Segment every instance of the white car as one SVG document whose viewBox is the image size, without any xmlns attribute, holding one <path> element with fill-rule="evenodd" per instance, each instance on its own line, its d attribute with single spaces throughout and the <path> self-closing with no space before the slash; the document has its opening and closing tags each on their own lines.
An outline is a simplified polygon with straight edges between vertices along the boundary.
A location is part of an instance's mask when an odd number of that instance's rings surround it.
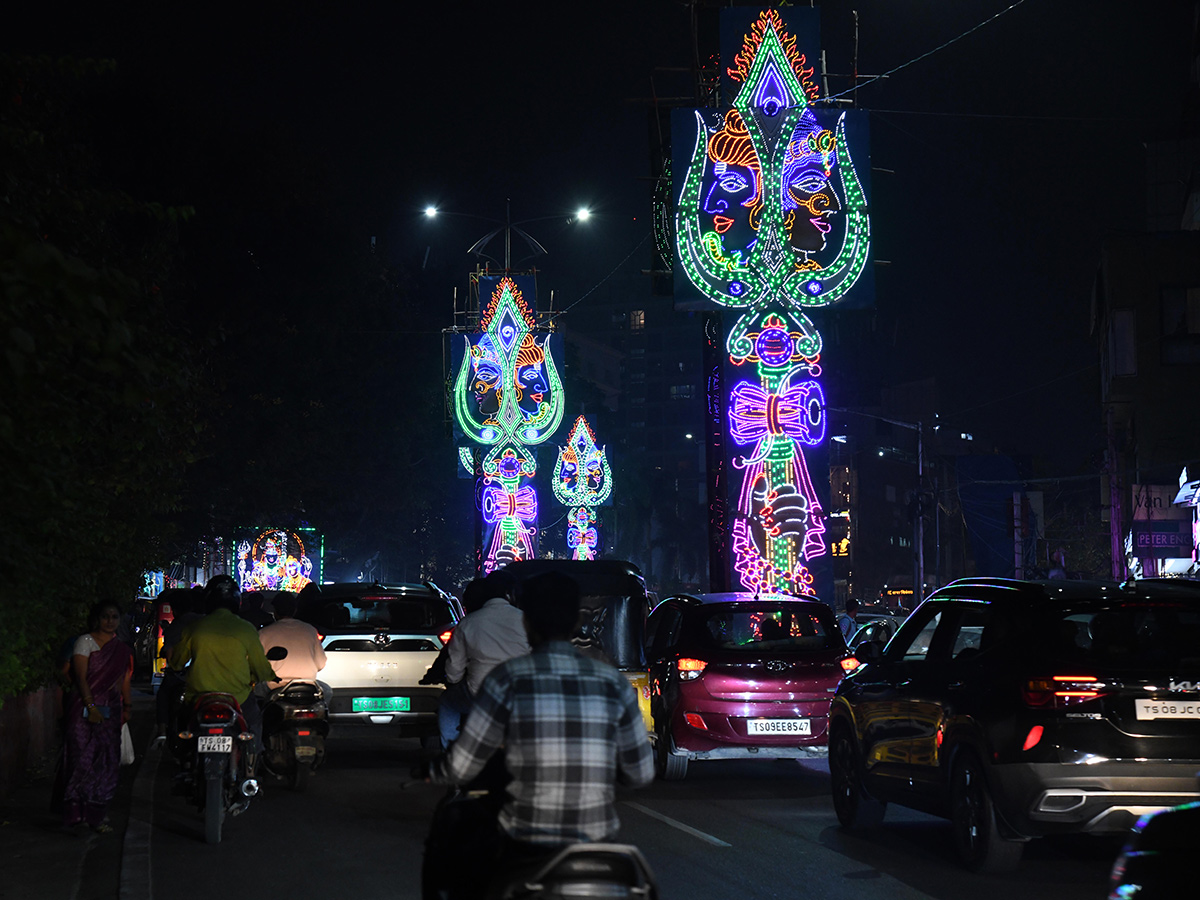
<svg viewBox="0 0 1200 900">
<path fill-rule="evenodd" d="M 318 677 L 334 690 L 328 709 L 331 721 L 402 725 L 413 734 L 424 736 L 437 734 L 436 713 L 443 686 L 436 684 L 420 684 L 463 614 L 459 601 L 430 583 L 389 585 L 356 583 L 322 584 L 319 596 L 304 599 L 298 616 L 314 625 L 322 636 L 328 662 Z"/>
</svg>

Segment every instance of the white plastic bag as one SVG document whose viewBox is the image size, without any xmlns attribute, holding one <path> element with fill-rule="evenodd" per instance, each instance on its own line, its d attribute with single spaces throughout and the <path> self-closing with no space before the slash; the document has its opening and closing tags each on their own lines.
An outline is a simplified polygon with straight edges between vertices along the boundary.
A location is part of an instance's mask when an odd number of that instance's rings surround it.
<svg viewBox="0 0 1200 900">
<path fill-rule="evenodd" d="M 131 765 L 135 760 L 135 753 L 130 730 L 128 723 L 123 723 L 121 730 L 121 750 L 120 765 Z"/>
</svg>

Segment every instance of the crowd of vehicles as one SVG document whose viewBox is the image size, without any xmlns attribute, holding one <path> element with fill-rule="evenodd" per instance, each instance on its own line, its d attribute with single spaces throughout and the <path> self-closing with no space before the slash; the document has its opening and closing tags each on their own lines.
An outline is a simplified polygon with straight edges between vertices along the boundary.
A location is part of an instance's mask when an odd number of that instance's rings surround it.
<svg viewBox="0 0 1200 900">
<path fill-rule="evenodd" d="M 512 565 L 519 580 L 555 568 L 580 582 L 584 609 L 574 642 L 584 652 L 605 658 L 624 672 L 638 695 L 662 780 L 680 780 L 697 761 L 829 757 L 833 810 L 843 827 L 862 831 L 880 823 L 890 803 L 946 817 L 962 863 L 976 871 L 1001 871 L 1016 864 L 1027 841 L 1046 835 L 1124 833 L 1142 823 L 1118 865 L 1123 875 L 1151 871 L 1167 857 L 1137 847 L 1180 830 L 1151 815 L 1191 802 L 1191 813 L 1161 820 L 1195 823 L 1200 767 L 1200 585 L 1152 580 L 1123 584 L 962 579 L 932 593 L 908 617 L 863 611 L 851 638 L 843 640 L 830 607 L 816 599 L 744 593 L 670 595 L 653 606 L 637 568 L 619 561 L 546 560 Z M 279 714 L 268 718 L 267 771 L 299 788 L 322 758 L 328 722 L 397 725 L 432 744 L 441 687 L 425 677 L 463 615 L 460 601 L 432 585 L 323 585 L 317 599 L 297 612 L 321 633 L 329 661 L 321 676 L 334 688 L 326 706 L 293 685 L 275 693 Z M 239 775 L 237 716 L 196 734 L 193 763 L 193 798 L 203 807 L 243 808 L 255 788 Z M 206 813 L 206 833 L 220 832 L 220 819 Z M 303 728 L 312 714 L 321 720 L 316 730 Z M 218 790 L 206 776 L 220 771 Z"/>
</svg>

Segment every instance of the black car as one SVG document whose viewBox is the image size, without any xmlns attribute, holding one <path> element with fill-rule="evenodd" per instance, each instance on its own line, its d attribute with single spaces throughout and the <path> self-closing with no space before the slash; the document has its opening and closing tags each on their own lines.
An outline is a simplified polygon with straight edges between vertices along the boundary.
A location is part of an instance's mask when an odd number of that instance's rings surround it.
<svg viewBox="0 0 1200 900">
<path fill-rule="evenodd" d="M 1126 832 L 1143 814 L 1200 798 L 1195 778 L 1200 765 L 1200 588 L 1184 583 L 1101 583 L 972 579 L 955 582 L 935 592 L 908 618 L 886 647 L 870 641 L 855 649 L 862 666 L 842 680 L 830 710 L 830 768 L 835 809 L 843 827 L 877 825 L 888 801 L 949 818 L 959 856 L 970 869 L 996 871 L 1016 865 L 1025 840 L 1050 834 Z"/>
<path fill-rule="evenodd" d="M 1200 802 L 1193 802 L 1145 816 L 1138 822 L 1115 863 L 1110 875 L 1109 900 L 1173 900 L 1196 890 L 1197 881 L 1195 861 L 1191 858 L 1200 844 Z"/>
</svg>

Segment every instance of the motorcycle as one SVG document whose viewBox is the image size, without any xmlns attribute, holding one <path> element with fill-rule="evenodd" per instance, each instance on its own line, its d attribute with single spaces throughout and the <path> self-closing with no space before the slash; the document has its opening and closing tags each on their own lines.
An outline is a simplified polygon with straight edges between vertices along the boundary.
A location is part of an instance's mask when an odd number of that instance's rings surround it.
<svg viewBox="0 0 1200 900">
<path fill-rule="evenodd" d="M 220 843 L 224 820 L 227 814 L 237 815 L 245 811 L 251 798 L 258 794 L 259 786 L 249 766 L 254 734 L 248 727 L 236 699 L 228 693 L 205 693 L 196 697 L 188 722 L 178 733 L 177 752 L 183 770 L 177 778 L 177 792 L 186 794 L 204 814 L 205 838 L 208 843 Z"/>
<path fill-rule="evenodd" d="M 471 846 L 476 860 L 495 854 L 498 849 L 496 817 L 504 801 L 504 784 L 508 781 L 500 752 L 490 760 L 481 775 L 465 788 L 451 788 L 437 805 L 425 847 L 421 876 L 422 900 L 455 900 L 459 898 L 497 897 L 501 900 L 558 900 L 562 898 L 634 898 L 658 900 L 657 884 L 647 862 L 635 845 L 608 843 L 579 843 L 548 851 L 546 857 L 484 884 L 481 878 L 488 866 L 463 866 L 463 849 Z"/>
<path fill-rule="evenodd" d="M 309 776 L 318 769 L 323 761 L 325 752 L 324 742 L 329 730 L 328 707 L 319 687 L 314 681 L 290 680 L 271 691 L 264 705 L 263 716 L 264 768 L 275 777 L 285 780 L 290 788 L 297 791 L 305 790 Z M 269 660 L 278 661 L 288 654 L 284 647 L 272 647 L 266 654 Z"/>
</svg>

